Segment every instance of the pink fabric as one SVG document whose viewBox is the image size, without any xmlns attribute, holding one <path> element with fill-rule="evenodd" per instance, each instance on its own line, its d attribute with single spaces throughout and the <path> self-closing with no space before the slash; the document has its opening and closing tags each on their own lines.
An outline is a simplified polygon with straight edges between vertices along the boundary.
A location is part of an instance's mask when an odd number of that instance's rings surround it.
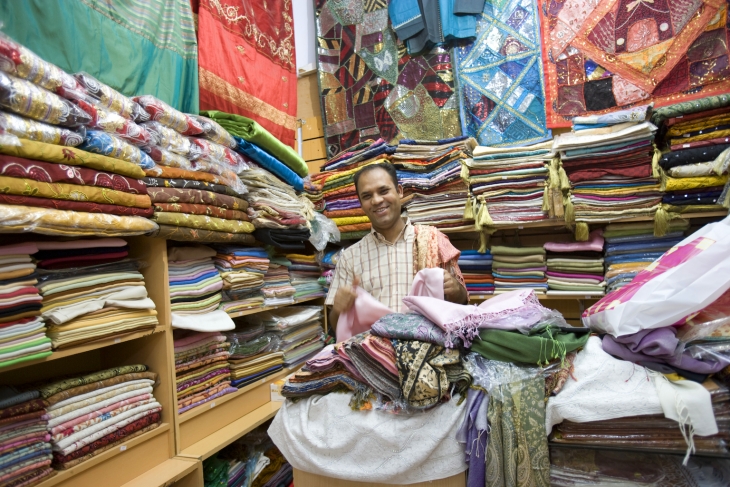
<svg viewBox="0 0 730 487">
<path fill-rule="evenodd" d="M 337 323 L 336 336 L 337 342 L 342 342 L 353 336 L 369 330 L 374 322 L 386 315 L 394 312 L 378 301 L 361 288 L 356 287 L 356 300 L 350 310 L 340 315 Z M 424 269 L 416 273 L 409 296 L 427 296 L 440 302 L 444 302 L 443 285 L 444 269 Z"/>
<path fill-rule="evenodd" d="M 548 242 L 544 244 L 545 250 L 553 252 L 565 252 L 588 251 L 594 251 L 599 252 L 603 250 L 604 243 L 604 239 L 602 235 L 602 229 L 598 229 L 591 232 L 589 236 L 589 240 L 585 242 L 573 242 L 569 243 L 559 242 Z"/>
<path fill-rule="evenodd" d="M 604 277 L 603 275 L 578 274 L 566 273 L 549 271 L 545 274 L 549 277 L 563 278 L 574 279 L 591 279 L 601 281 L 603 281 Z"/>
<path fill-rule="evenodd" d="M 105 238 L 85 240 L 59 241 L 54 241 L 32 242 L 40 250 L 51 250 L 74 249 L 109 247 L 122 247 L 127 245 L 126 241 L 120 238 L 113 238 Z"/>
<path fill-rule="evenodd" d="M 198 332 L 182 338 L 174 340 L 174 346 L 176 353 L 181 348 L 188 345 L 198 342 L 202 342 L 212 337 L 221 337 L 220 332 Z"/>
<path fill-rule="evenodd" d="M 118 402 L 104 408 L 72 419 L 56 426 L 51 429 L 51 434 L 56 435 L 70 429 L 79 424 L 120 408 L 124 406 L 151 399 L 153 399 L 152 394 L 144 394 L 124 400 Z"/>
<path fill-rule="evenodd" d="M 399 375 L 396 363 L 396 356 L 392 345 L 389 340 L 379 337 L 370 334 L 362 343 L 363 348 L 371 357 L 382 365 L 390 372 L 397 377 Z"/>
<path fill-rule="evenodd" d="M 0 256 L 11 255 L 29 255 L 38 252 L 38 248 L 34 243 L 30 242 L 28 243 L 13 244 L 0 247 Z"/>
</svg>

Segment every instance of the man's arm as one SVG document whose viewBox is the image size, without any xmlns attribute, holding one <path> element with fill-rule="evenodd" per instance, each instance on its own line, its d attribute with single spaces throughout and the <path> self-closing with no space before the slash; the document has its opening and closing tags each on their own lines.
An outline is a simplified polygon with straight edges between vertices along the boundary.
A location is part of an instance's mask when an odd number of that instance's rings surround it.
<svg viewBox="0 0 730 487">
<path fill-rule="evenodd" d="M 458 304 L 468 304 L 468 293 L 464 285 L 457 278 L 453 276 L 449 270 L 444 270 L 444 300 Z"/>
</svg>

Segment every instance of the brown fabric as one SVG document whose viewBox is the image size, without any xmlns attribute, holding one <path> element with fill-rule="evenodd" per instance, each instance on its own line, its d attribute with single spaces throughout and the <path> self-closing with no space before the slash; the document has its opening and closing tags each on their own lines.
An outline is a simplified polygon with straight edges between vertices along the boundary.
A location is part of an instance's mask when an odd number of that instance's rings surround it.
<svg viewBox="0 0 730 487">
<path fill-rule="evenodd" d="M 371 223 L 363 223 L 347 225 L 338 226 L 338 230 L 341 232 L 348 232 L 367 231 L 371 229 L 372 227 Z"/>
<path fill-rule="evenodd" d="M 118 384 L 134 380 L 147 379 L 157 381 L 157 373 L 151 372 L 139 372 L 126 374 L 95 382 L 76 387 L 60 392 L 46 399 L 49 405 L 53 405 L 57 403 L 75 396 Z"/>
<path fill-rule="evenodd" d="M 28 196 L 6 195 L 0 194 L 0 204 L 19 205 L 53 209 L 60 210 L 68 210 L 80 212 L 108 214 L 122 216 L 138 216 L 146 218 L 151 217 L 154 211 L 152 207 L 146 208 L 139 208 L 90 202 L 66 200 Z"/>
<path fill-rule="evenodd" d="M 74 184 L 41 182 L 32 179 L 0 176 L 0 193 L 5 194 L 23 196 L 32 196 L 64 200 L 96 202 L 96 203 L 111 204 L 141 208 L 149 208 L 151 204 L 150 198 L 145 194 L 132 194 L 100 187 Z"/>
<path fill-rule="evenodd" d="M 360 208 L 354 208 L 356 209 L 344 210 L 328 211 L 324 211 L 324 215 L 330 218 L 353 217 L 362 216 L 366 216 L 365 212 Z"/>
<path fill-rule="evenodd" d="M 246 201 L 239 198 L 207 191 L 183 188 L 169 188 L 149 187 L 148 192 L 153 203 L 183 203 L 209 205 L 220 207 L 226 209 L 244 211 L 249 207 Z"/>
<path fill-rule="evenodd" d="M 217 243 L 232 243 L 248 245 L 253 245 L 256 239 L 250 234 L 241 233 L 237 234 L 207 230 L 203 230 L 162 224 L 158 224 L 158 229 L 148 234 L 148 236 L 161 238 L 178 241 L 187 241 Z"/>
<path fill-rule="evenodd" d="M 154 210 L 157 212 L 171 212 L 210 216 L 224 219 L 250 222 L 250 219 L 246 213 L 238 210 L 232 210 L 210 205 L 203 205 L 187 203 L 154 203 Z"/>
<path fill-rule="evenodd" d="M 216 175 L 208 173 L 181 169 L 158 165 L 145 171 L 146 176 L 152 177 L 172 179 L 184 179 L 204 181 L 210 182 L 218 184 L 223 184 L 223 183 L 220 177 Z"/>
</svg>

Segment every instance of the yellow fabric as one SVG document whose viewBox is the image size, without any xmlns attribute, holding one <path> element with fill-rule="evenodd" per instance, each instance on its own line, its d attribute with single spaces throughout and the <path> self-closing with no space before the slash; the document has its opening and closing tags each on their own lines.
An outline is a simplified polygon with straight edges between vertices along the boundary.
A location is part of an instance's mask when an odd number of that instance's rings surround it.
<svg viewBox="0 0 730 487">
<path fill-rule="evenodd" d="M 663 190 L 668 192 L 703 188 L 718 186 L 724 186 L 728 180 L 727 174 L 722 176 L 708 176 L 684 178 L 674 178 L 667 176 L 666 179 Z"/>
<path fill-rule="evenodd" d="M 132 320 L 145 318 L 153 318 L 156 320 L 157 314 L 156 310 L 143 310 L 125 311 L 111 310 L 108 312 L 84 316 L 61 325 L 52 325 L 48 327 L 49 334 L 77 330 L 84 328 L 90 328 L 109 325 L 118 324 L 124 320 Z"/>
<path fill-rule="evenodd" d="M 356 168 L 349 170 L 337 173 L 326 177 L 321 180 L 322 185 L 347 177 L 354 174 L 362 168 L 368 165 L 379 163 L 390 163 L 387 159 L 382 158 L 374 160 Z"/>
<path fill-rule="evenodd" d="M 120 216 L 98 213 L 91 213 L 31 207 L 19 205 L 8 205 L 0 204 L 0 231 L 5 233 L 32 232 L 49 235 L 66 236 L 101 236 L 112 237 L 138 235 L 148 233 L 158 229 L 157 224 L 145 218 L 136 216 Z"/>
<path fill-rule="evenodd" d="M 369 217 L 365 216 L 360 216 L 356 217 L 350 217 L 332 218 L 332 220 L 337 226 L 352 225 L 362 223 L 370 223 Z"/>
<path fill-rule="evenodd" d="M 94 296 L 90 294 L 88 289 L 79 292 L 75 292 L 56 297 L 57 296 L 51 295 L 43 298 L 43 307 L 40 312 L 44 312 L 53 308 L 67 305 L 93 298 Z M 137 282 L 126 282 L 122 284 L 115 282 L 111 284 L 102 286 L 94 287 L 93 292 L 101 291 L 109 289 L 109 292 L 113 292 L 115 288 L 119 288 L 131 286 L 144 286 L 144 280 L 140 280 Z"/>
<path fill-rule="evenodd" d="M 660 186 L 657 184 L 652 184 L 650 185 L 644 185 L 635 187 L 615 189 L 600 189 L 596 188 L 590 189 L 575 189 L 571 192 L 574 194 L 593 194 L 606 196 L 611 195 L 632 195 L 638 192 L 645 191 L 660 191 Z"/>
<path fill-rule="evenodd" d="M 47 198 L 60 200 L 90 202 L 141 208 L 150 208 L 152 204 L 149 195 L 133 194 L 102 187 L 62 183 L 53 183 L 37 181 L 32 179 L 0 176 L 0 193 L 4 194 Z"/>
<path fill-rule="evenodd" d="M 699 120 L 695 120 L 687 122 L 681 122 L 674 125 L 667 131 L 667 135 L 672 137 L 681 136 L 685 133 L 708 129 L 721 125 L 726 125 L 730 120 L 730 113 L 717 115 Z"/>
<path fill-rule="evenodd" d="M 713 132 L 709 132 L 690 137 L 686 137 L 674 138 L 670 139 L 670 145 L 678 145 L 698 141 L 709 140 L 717 138 L 722 138 L 730 136 L 730 129 L 723 130 L 718 130 Z"/>
<path fill-rule="evenodd" d="M 234 233 L 252 233 L 255 229 L 254 225 L 249 222 L 224 219 L 202 215 L 195 215 L 183 213 L 162 212 L 158 212 L 153 215 L 152 219 L 156 222 L 162 224 L 207 230 Z"/>
<path fill-rule="evenodd" d="M 21 139 L 21 146 L 0 145 L 0 153 L 29 159 L 69 165 L 86 167 L 97 170 L 110 172 L 138 179 L 145 177 L 145 172 L 138 166 L 132 163 L 97 154 L 91 153 L 71 147 L 61 146 L 25 139 Z"/>
<path fill-rule="evenodd" d="M 316 258 L 314 255 L 292 254 L 286 254 L 285 256 L 287 259 L 294 260 L 316 263 Z"/>
</svg>

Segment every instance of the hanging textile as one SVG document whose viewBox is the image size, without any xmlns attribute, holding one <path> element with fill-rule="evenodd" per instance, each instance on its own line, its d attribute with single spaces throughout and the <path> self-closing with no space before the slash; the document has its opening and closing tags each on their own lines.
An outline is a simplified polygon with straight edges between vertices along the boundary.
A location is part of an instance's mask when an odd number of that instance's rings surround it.
<svg viewBox="0 0 730 487">
<path fill-rule="evenodd" d="M 317 29 L 319 80 L 324 129 L 329 157 L 364 140 L 382 138 L 389 142 L 403 138 L 426 140 L 439 140 L 461 135 L 457 99 L 454 95 L 454 75 L 449 52 L 439 47 L 418 56 L 410 56 L 388 23 L 387 0 L 317 0 Z"/>
<path fill-rule="evenodd" d="M 69 0 L 62 2 L 48 2 L 44 0 L 20 1 L 0 2 L 0 15 L 5 33 L 43 58 L 70 73 L 83 71 L 128 96 L 151 94 L 181 111 L 198 113 L 198 71 L 197 45 L 189 0 Z"/>
<path fill-rule="evenodd" d="M 546 128 L 545 91 L 540 39 L 540 26 L 537 0 L 509 0 L 501 2 L 486 2 L 483 11 L 477 18 L 477 39 L 472 43 L 464 44 L 454 49 L 460 92 L 462 133 L 476 138 L 479 145 L 497 147 L 532 144 L 552 138 L 551 131 Z"/>
<path fill-rule="evenodd" d="M 636 104 L 645 104 L 651 101 L 660 106 L 691 100 L 725 92 L 730 89 L 730 67 L 727 37 L 727 3 L 721 0 L 599 0 L 588 2 L 581 0 L 541 0 L 543 55 L 546 75 L 548 127 L 568 127 L 573 116 L 607 113 Z"/>
<path fill-rule="evenodd" d="M 201 110 L 219 110 L 253 119 L 284 143 L 293 147 L 295 139 L 297 100 L 295 51 L 291 0 L 193 0 L 193 9 L 198 13 L 198 24 L 200 99 Z"/>
</svg>

